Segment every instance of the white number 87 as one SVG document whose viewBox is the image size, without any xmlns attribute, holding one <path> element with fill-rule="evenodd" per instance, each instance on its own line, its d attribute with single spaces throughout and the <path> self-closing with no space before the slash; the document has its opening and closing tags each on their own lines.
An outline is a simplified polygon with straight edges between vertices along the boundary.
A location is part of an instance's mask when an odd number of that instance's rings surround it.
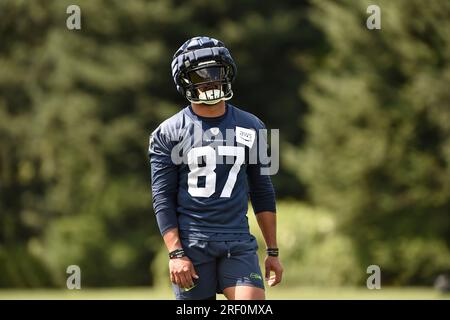
<svg viewBox="0 0 450 320">
<path fill-rule="evenodd" d="M 209 146 L 192 148 L 187 154 L 190 171 L 188 175 L 188 193 L 195 197 L 209 197 L 215 192 L 216 186 L 216 175 L 215 171 L 216 165 L 216 154 L 214 149 Z M 218 155 L 229 156 L 235 156 L 236 160 L 230 171 L 226 182 L 224 188 L 221 193 L 220 197 L 230 197 L 236 181 L 240 168 L 244 161 L 245 157 L 244 147 L 226 146 L 218 146 Z M 205 176 L 205 187 L 198 187 L 198 177 Z M 205 157 L 205 166 L 199 167 L 198 157 Z"/>
</svg>

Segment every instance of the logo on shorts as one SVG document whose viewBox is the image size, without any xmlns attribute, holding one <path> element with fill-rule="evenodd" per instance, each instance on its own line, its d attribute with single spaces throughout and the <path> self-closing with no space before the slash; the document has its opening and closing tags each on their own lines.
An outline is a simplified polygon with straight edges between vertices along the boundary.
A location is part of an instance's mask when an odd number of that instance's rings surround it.
<svg viewBox="0 0 450 320">
<path fill-rule="evenodd" d="M 251 273 L 250 276 L 251 279 L 261 280 L 262 282 L 262 278 L 259 274 L 255 273 Z"/>
</svg>

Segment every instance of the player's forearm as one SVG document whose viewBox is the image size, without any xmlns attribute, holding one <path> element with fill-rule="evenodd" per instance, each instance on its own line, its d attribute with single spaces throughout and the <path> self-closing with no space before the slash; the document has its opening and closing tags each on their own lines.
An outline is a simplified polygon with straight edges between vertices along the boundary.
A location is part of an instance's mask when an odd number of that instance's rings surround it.
<svg viewBox="0 0 450 320">
<path fill-rule="evenodd" d="M 277 248 L 276 229 L 276 213 L 269 211 L 264 211 L 256 214 L 256 217 L 266 243 L 267 248 Z"/>
<path fill-rule="evenodd" d="M 166 246 L 169 252 L 182 248 L 181 242 L 180 240 L 178 228 L 172 228 L 167 231 L 163 234 L 163 238 Z"/>
</svg>

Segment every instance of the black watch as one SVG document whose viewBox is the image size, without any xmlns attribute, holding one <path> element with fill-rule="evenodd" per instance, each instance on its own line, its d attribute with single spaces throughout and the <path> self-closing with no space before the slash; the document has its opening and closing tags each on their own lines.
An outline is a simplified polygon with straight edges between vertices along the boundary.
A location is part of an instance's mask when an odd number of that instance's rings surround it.
<svg viewBox="0 0 450 320">
<path fill-rule="evenodd" d="M 266 252 L 268 256 L 277 257 L 279 256 L 279 249 L 277 248 L 268 248 L 267 247 Z"/>
<path fill-rule="evenodd" d="M 184 251 L 185 250 L 181 248 L 173 250 L 169 254 L 169 258 L 172 259 L 181 258 L 185 256 L 186 256 Z"/>
</svg>

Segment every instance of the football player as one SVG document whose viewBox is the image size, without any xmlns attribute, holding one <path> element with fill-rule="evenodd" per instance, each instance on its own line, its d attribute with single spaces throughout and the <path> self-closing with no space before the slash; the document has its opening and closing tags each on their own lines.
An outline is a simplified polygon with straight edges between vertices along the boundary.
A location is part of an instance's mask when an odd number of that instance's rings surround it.
<svg viewBox="0 0 450 320">
<path fill-rule="evenodd" d="M 264 134 L 260 134 L 265 127 L 262 121 L 255 116 L 232 105 L 227 101 L 234 96 L 231 85 L 236 75 L 236 65 L 229 51 L 220 40 L 207 37 L 195 37 L 185 42 L 174 54 L 172 64 L 172 75 L 178 91 L 191 103 L 183 109 L 165 121 L 151 134 L 149 150 L 151 173 L 153 205 L 158 225 L 169 253 L 169 271 L 176 299 L 216 299 L 216 293 L 222 293 L 229 299 L 265 299 L 264 283 L 257 256 L 258 245 L 254 236 L 250 234 L 247 217 L 248 201 L 250 199 L 266 244 L 265 279 L 270 287 L 281 282 L 283 269 L 278 257 L 276 234 L 276 210 L 274 189 L 269 175 L 262 170 L 269 165 L 257 149 L 262 147 L 268 149 Z"/>
</svg>

